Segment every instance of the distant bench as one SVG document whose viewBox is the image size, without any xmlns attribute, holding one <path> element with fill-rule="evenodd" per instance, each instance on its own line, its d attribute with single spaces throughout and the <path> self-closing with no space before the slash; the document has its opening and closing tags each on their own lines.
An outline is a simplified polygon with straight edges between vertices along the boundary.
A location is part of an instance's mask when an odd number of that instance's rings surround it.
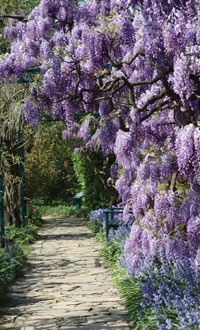
<svg viewBox="0 0 200 330">
<path fill-rule="evenodd" d="M 116 224 L 113 223 L 115 218 L 115 215 L 123 214 L 123 212 L 124 208 L 118 207 L 111 207 L 104 211 L 104 213 L 106 217 L 106 229 L 105 227 L 106 233 L 106 238 L 108 241 L 109 237 L 109 231 L 111 228 L 116 229 L 120 228 L 119 227 L 119 224 L 116 223 Z M 133 214 L 132 210 L 130 208 L 129 214 Z"/>
</svg>

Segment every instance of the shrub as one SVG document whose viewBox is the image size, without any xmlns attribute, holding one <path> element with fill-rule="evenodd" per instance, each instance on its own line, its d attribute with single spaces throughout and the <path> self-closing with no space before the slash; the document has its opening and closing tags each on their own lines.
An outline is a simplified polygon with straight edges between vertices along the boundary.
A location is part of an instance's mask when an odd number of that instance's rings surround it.
<svg viewBox="0 0 200 330">
<path fill-rule="evenodd" d="M 23 268 L 25 261 L 24 253 L 22 248 L 21 248 L 19 244 L 7 243 L 5 249 L 0 249 L 0 297 L 3 298 L 3 295 L 7 289 L 8 285 L 20 274 Z"/>
<path fill-rule="evenodd" d="M 87 154 L 79 152 L 75 152 L 72 156 L 73 164 L 78 184 L 79 189 L 84 193 L 84 204 L 89 210 L 93 209 L 110 206 L 116 203 L 117 197 L 116 190 L 112 187 L 107 187 L 107 180 L 109 176 L 110 167 L 114 160 L 113 156 L 104 158 L 100 153 L 94 151 L 92 152 L 88 152 Z"/>
<path fill-rule="evenodd" d="M 0 248 L 0 296 L 1 300 L 2 300 L 8 288 L 9 284 L 11 284 L 17 276 L 21 274 L 26 264 L 26 255 L 30 248 L 27 248 L 28 244 L 33 243 L 37 237 L 38 226 L 41 222 L 39 210 L 34 213 L 33 211 L 33 216 L 31 220 L 29 219 L 28 227 L 22 228 L 17 228 L 13 226 L 6 227 L 5 239 L 6 237 L 6 244 L 5 248 Z"/>
<path fill-rule="evenodd" d="M 162 255 L 159 260 L 158 258 L 151 267 L 147 267 L 137 274 L 128 274 L 128 271 L 124 265 L 123 255 L 124 251 L 124 245 L 130 233 L 130 229 L 121 223 L 116 231 L 111 229 L 109 233 L 109 240 L 106 241 L 104 227 L 104 215 L 103 210 L 96 210 L 89 213 L 89 227 L 97 232 L 98 230 L 97 239 L 103 243 L 101 254 L 112 271 L 115 283 L 118 287 L 133 324 L 133 330 L 151 330 L 181 329 L 194 330 L 199 329 L 200 319 L 199 304 L 200 306 L 200 283 L 197 275 L 194 271 L 192 259 L 188 258 L 171 263 Z"/>
</svg>

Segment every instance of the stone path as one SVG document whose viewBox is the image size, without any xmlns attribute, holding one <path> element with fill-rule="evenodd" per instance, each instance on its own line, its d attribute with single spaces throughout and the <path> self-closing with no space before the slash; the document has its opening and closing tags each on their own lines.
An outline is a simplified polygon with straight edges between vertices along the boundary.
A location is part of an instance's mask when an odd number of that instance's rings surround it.
<svg viewBox="0 0 200 330">
<path fill-rule="evenodd" d="M 47 329 L 74 330 L 79 329 L 86 330 L 130 330 L 127 321 L 127 314 L 119 299 L 118 292 L 112 287 L 112 280 L 110 275 L 103 265 L 99 255 L 99 247 L 90 231 L 85 227 L 80 219 L 54 219 L 46 218 L 43 226 L 39 233 L 40 237 L 38 241 L 33 245 L 33 250 L 30 254 L 28 259 L 30 266 L 23 278 L 18 279 L 12 287 L 6 303 L 3 309 L 3 317 L 0 322 L 0 329 L 19 329 L 23 330 L 40 329 Z"/>
</svg>

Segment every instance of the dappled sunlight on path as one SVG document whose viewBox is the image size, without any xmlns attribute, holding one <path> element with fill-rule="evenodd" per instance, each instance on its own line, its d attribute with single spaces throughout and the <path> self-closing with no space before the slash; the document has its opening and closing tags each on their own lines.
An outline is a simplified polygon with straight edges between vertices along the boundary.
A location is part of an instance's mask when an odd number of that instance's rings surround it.
<svg viewBox="0 0 200 330">
<path fill-rule="evenodd" d="M 93 235 L 84 225 L 81 219 L 68 218 L 66 219 L 58 219 L 46 218 L 43 226 L 39 233 L 39 239 L 33 246 L 33 250 L 30 254 L 28 259 L 30 266 L 23 278 L 18 279 L 12 287 L 3 311 L 3 320 L 0 324 L 0 329 L 21 329 L 25 330 L 38 329 L 59 329 L 74 330 L 78 329 L 87 330 L 105 330 L 109 329 L 118 330 L 130 330 L 127 321 L 127 314 L 123 306 L 121 305 L 117 290 L 113 288 L 111 276 L 103 265 L 99 255 L 99 246 Z"/>
</svg>

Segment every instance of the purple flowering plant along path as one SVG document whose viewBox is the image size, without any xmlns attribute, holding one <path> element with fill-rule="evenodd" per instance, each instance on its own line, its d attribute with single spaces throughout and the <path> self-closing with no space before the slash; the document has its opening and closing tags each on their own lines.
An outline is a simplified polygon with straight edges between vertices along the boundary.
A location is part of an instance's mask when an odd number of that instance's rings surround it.
<svg viewBox="0 0 200 330">
<path fill-rule="evenodd" d="M 149 288 L 157 290 L 155 294 L 149 296 L 151 303 L 169 295 L 182 287 L 184 296 L 182 306 L 176 295 L 172 298 L 174 307 L 164 298 L 163 303 L 171 312 L 165 324 L 160 320 L 158 326 L 172 328 L 170 321 L 175 313 L 180 320 L 182 329 L 199 329 L 199 315 L 199 290 L 200 268 L 200 69 L 200 0 L 89 0 L 78 2 L 70 0 L 41 0 L 39 6 L 34 9 L 26 21 L 10 20 L 5 32 L 11 43 L 10 53 L 0 60 L 0 75 L 2 81 L 19 80 L 32 67 L 40 67 L 40 72 L 30 87 L 30 92 L 24 103 L 25 118 L 35 129 L 47 110 L 52 117 L 60 120 L 67 126 L 63 133 L 63 138 L 77 137 L 83 141 L 82 151 L 97 148 L 106 155 L 115 155 L 115 160 L 110 172 L 109 184 L 115 185 L 125 215 L 128 208 L 132 207 L 133 216 L 131 229 L 123 245 L 123 262 L 129 273 L 148 282 L 148 272 L 152 272 L 156 284 L 149 283 Z M 170 276 L 172 284 L 162 287 L 157 282 L 157 272 L 167 280 Z M 182 268 L 189 277 L 179 282 L 177 272 L 182 275 Z M 181 307 L 185 312 L 185 317 L 180 313 Z M 187 315 L 186 310 L 191 310 L 192 315 Z M 187 284 L 190 277 L 192 284 Z M 192 298 L 188 298 L 189 291 Z"/>
<path fill-rule="evenodd" d="M 162 330 L 169 329 L 199 329 L 199 321 L 200 313 L 199 309 L 200 303 L 200 283 L 198 275 L 195 270 L 195 266 L 190 258 L 177 259 L 170 262 L 164 253 L 157 255 L 157 259 L 151 260 L 151 263 L 138 258 L 140 263 L 137 268 L 140 266 L 140 271 L 132 270 L 127 262 L 127 257 L 125 249 L 126 245 L 129 240 L 131 230 L 130 221 L 130 214 L 124 212 L 123 217 L 121 215 L 114 217 L 112 224 L 117 225 L 117 229 L 110 228 L 109 233 L 109 243 L 117 244 L 120 251 L 120 257 L 118 261 L 121 267 L 125 268 L 130 278 L 134 279 L 140 289 L 142 294 L 142 298 L 140 302 L 140 308 L 137 312 L 137 316 L 140 320 L 145 313 L 154 315 L 157 320 L 157 327 Z M 101 229 L 105 231 L 105 208 L 92 211 L 89 215 L 89 219 L 91 223 L 100 225 Z M 134 290 L 131 298 L 134 303 Z M 138 326 L 138 329 L 143 329 L 143 327 Z M 147 319 L 146 323 L 152 323 Z M 141 264 L 143 265 L 141 270 Z M 130 307 L 130 313 L 132 312 Z"/>
</svg>

